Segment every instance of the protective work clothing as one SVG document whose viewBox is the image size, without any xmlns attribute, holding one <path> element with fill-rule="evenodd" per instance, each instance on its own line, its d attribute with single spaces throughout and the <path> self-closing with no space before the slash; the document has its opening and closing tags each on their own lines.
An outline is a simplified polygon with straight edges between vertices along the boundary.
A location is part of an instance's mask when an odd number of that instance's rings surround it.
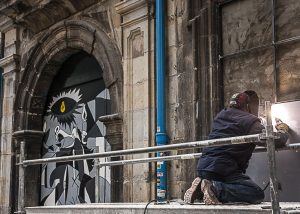
<svg viewBox="0 0 300 214">
<path fill-rule="evenodd" d="M 198 178 L 194 180 L 192 187 L 187 190 L 184 197 L 185 203 L 192 203 L 196 198 L 203 199 L 206 204 L 215 204 L 233 202 L 244 202 L 253 204 L 262 202 L 264 198 L 264 191 L 245 174 L 248 164 L 256 145 L 253 143 L 219 146 L 204 148 L 201 157 L 198 162 L 197 169 Z M 209 135 L 209 139 L 214 139 L 231 137 L 262 133 L 264 127 L 261 123 L 259 118 L 255 115 L 250 113 L 251 111 L 249 106 L 251 100 L 247 93 L 244 92 L 233 95 L 230 100 L 230 107 L 221 111 L 214 120 L 212 130 Z M 284 146 L 288 138 L 288 126 L 280 121 L 275 127 L 279 130 L 280 138 L 275 141 L 275 146 L 278 147 Z M 250 95 L 254 95 L 257 99 L 254 104 L 258 109 L 258 99 L 257 95 L 254 91 L 250 91 Z"/>
</svg>

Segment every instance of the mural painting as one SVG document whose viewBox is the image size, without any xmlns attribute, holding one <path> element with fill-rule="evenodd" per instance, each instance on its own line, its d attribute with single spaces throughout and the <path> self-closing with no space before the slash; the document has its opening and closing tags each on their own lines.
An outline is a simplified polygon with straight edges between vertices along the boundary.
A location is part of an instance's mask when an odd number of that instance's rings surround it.
<svg viewBox="0 0 300 214">
<path fill-rule="evenodd" d="M 46 158 L 88 154 L 96 152 L 110 151 L 110 146 L 104 138 L 105 132 L 105 126 L 98 120 L 99 116 L 109 114 L 110 104 L 109 92 L 104 85 L 103 79 L 98 80 L 82 84 L 78 86 L 61 90 L 50 95 L 44 119 L 44 125 L 43 130 L 45 133 L 43 144 L 42 158 Z M 45 206 L 54 205 L 62 205 L 95 202 L 95 164 L 94 160 L 83 160 L 79 161 L 73 161 L 57 163 L 49 163 L 42 165 L 40 204 Z M 101 168 L 99 180 L 100 184 L 100 202 L 110 202 L 110 167 Z"/>
</svg>

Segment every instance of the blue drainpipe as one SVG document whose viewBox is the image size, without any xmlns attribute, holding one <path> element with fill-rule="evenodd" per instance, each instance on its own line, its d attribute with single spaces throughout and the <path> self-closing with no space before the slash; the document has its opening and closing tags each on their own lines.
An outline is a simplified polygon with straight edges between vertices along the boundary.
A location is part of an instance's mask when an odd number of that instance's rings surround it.
<svg viewBox="0 0 300 214">
<path fill-rule="evenodd" d="M 157 121 L 156 138 L 156 145 L 158 146 L 167 144 L 168 138 L 166 132 L 166 119 L 165 82 L 165 37 L 164 14 L 164 0 L 156 0 L 156 94 L 157 112 L 156 117 Z M 157 198 L 158 202 L 163 202 L 167 200 L 167 161 L 157 162 L 157 168 L 156 172 L 157 178 L 157 186 L 156 190 Z M 157 153 L 158 157 L 163 155 L 163 153 Z"/>
</svg>

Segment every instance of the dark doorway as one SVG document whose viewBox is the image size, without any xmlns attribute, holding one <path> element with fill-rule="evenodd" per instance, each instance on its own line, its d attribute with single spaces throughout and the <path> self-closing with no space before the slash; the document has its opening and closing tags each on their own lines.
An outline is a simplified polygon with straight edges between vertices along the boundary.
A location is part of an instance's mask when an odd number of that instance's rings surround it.
<svg viewBox="0 0 300 214">
<path fill-rule="evenodd" d="M 49 91 L 44 120 L 43 130 L 46 134 L 43 140 L 42 153 L 43 158 L 88 154 L 98 151 L 102 152 L 110 150 L 110 146 L 104 138 L 105 132 L 105 126 L 98 120 L 99 116 L 110 114 L 111 105 L 108 89 L 106 89 L 102 75 L 103 71 L 94 57 L 82 52 L 73 55 L 65 61 L 54 79 Z M 59 163 L 50 163 L 42 165 L 41 174 L 41 194 L 40 201 L 41 205 L 59 205 L 85 203 L 95 202 L 95 167 L 94 160 L 85 160 L 81 161 L 74 161 Z M 98 178 L 100 182 L 100 202 L 110 202 L 110 168 L 103 168 L 100 172 L 100 177 Z"/>
</svg>

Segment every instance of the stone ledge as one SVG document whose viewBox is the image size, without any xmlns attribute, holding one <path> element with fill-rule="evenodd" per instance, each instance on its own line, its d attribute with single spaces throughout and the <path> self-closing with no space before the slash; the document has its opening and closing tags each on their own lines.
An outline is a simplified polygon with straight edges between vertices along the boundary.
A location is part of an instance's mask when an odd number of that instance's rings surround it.
<svg viewBox="0 0 300 214">
<path fill-rule="evenodd" d="M 5 57 L 0 60 L 0 67 L 5 67 L 9 64 L 12 63 L 19 62 L 20 58 L 20 56 L 16 54 L 11 54 L 13 55 L 7 56 Z"/>
<path fill-rule="evenodd" d="M 221 205 L 211 206 L 205 205 L 200 203 L 191 205 L 182 205 L 178 203 L 172 203 L 164 205 L 150 204 L 147 208 L 147 214 L 165 214 L 169 213 L 176 214 L 213 214 L 220 213 L 224 214 L 261 213 L 266 214 L 272 213 L 269 202 L 265 202 L 257 205 Z M 26 214 L 43 214 L 48 213 L 65 214 L 69 213 L 76 214 L 94 214 L 98 213 L 109 214 L 117 213 L 128 214 L 139 214 L 143 212 L 147 203 L 107 203 L 105 204 L 90 204 L 70 205 L 60 206 L 38 207 L 30 207 L 26 208 Z M 281 202 L 280 205 L 283 213 L 300 213 L 300 202 Z"/>
<path fill-rule="evenodd" d="M 117 13 L 121 14 L 119 15 L 124 15 L 130 13 L 128 12 L 134 11 L 144 6 L 148 2 L 145 0 L 127 0 L 125 1 L 121 1 L 121 2 L 116 4 L 115 6 Z"/>
</svg>

